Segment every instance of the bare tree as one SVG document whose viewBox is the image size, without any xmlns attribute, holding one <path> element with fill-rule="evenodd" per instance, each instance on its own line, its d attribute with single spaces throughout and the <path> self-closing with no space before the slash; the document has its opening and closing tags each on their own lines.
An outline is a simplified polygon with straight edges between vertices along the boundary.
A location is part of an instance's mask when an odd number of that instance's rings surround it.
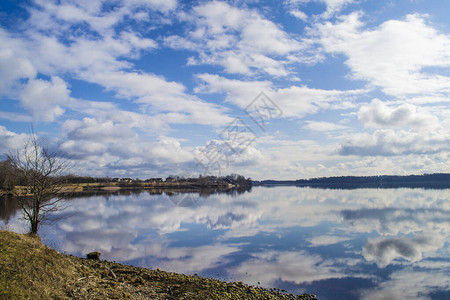
<svg viewBox="0 0 450 300">
<path fill-rule="evenodd" d="M 49 213 L 59 210 L 63 201 L 62 194 L 63 187 L 60 182 L 61 176 L 65 174 L 69 167 L 69 161 L 61 156 L 56 152 L 49 151 L 48 147 L 40 145 L 34 133 L 32 132 L 28 141 L 22 149 L 13 154 L 8 154 L 8 159 L 12 165 L 19 170 L 19 182 L 25 187 L 25 191 L 16 191 L 18 198 L 19 203 L 23 211 L 24 218 L 29 222 L 30 228 L 30 233 L 37 234 L 39 227 L 44 221 L 48 219 Z M 23 195 L 24 192 L 29 195 Z"/>
</svg>

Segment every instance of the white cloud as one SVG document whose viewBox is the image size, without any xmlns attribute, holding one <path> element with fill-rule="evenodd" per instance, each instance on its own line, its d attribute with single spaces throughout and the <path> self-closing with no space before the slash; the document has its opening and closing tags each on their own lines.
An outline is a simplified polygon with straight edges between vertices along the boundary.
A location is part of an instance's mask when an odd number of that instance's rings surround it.
<svg viewBox="0 0 450 300">
<path fill-rule="evenodd" d="M 305 13 L 299 10 L 293 10 L 289 12 L 291 13 L 290 14 L 301 20 L 305 22 L 307 21 L 308 17 Z"/>
<path fill-rule="evenodd" d="M 1 119 L 5 119 L 9 121 L 20 122 L 25 122 L 29 123 L 33 121 L 32 117 L 30 115 L 26 114 L 17 113 L 13 112 L 4 112 L 0 111 L 0 117 Z"/>
<path fill-rule="evenodd" d="M 332 53 L 341 53 L 347 56 L 346 63 L 350 68 L 355 79 L 367 80 L 376 86 L 381 87 L 386 94 L 399 96 L 404 95 L 443 93 L 450 93 L 450 78 L 444 75 L 440 75 L 439 68 L 444 68 L 450 66 L 450 55 L 448 50 L 450 46 L 450 36 L 440 33 L 426 22 L 425 17 L 420 15 L 409 15 L 403 20 L 388 20 L 377 28 L 364 30 L 361 19 L 361 13 L 353 13 L 346 16 L 340 17 L 341 22 L 334 24 L 327 22 L 317 26 L 317 32 L 320 37 L 320 41 L 326 51 Z M 424 70 L 430 67 L 436 67 L 438 71 L 432 72 Z"/>
<path fill-rule="evenodd" d="M 314 176 L 333 176 L 337 174 L 348 175 L 365 175 L 365 176 L 390 174 L 405 175 L 413 174 L 434 173 L 442 172 L 442 170 L 450 170 L 450 163 L 448 160 L 450 157 L 450 152 L 444 152 L 429 154 L 404 154 L 397 156 L 360 156 L 357 161 L 351 158 L 347 160 L 336 159 L 337 162 L 330 164 L 326 164 L 327 168 L 323 170 L 314 170 Z"/>
<path fill-rule="evenodd" d="M 292 6 L 296 7 L 297 6 L 310 2 L 318 2 L 323 3 L 326 7 L 326 11 L 321 14 L 321 17 L 326 19 L 331 17 L 339 12 L 346 6 L 350 4 L 355 2 L 355 0 L 287 0 L 286 2 Z M 296 15 L 292 13 L 297 11 L 295 10 L 290 13 L 297 17 Z"/>
<path fill-rule="evenodd" d="M 63 108 L 70 100 L 67 84 L 60 78 L 55 76 L 51 78 L 51 81 L 47 81 L 39 79 L 33 79 L 28 81 L 19 95 L 21 104 L 32 116 L 34 120 L 51 122 L 63 114 L 65 110 Z"/>
<path fill-rule="evenodd" d="M 20 57 L 16 57 L 12 49 L 0 49 L 0 94 L 8 94 L 12 91 L 12 87 L 17 84 L 17 80 L 24 78 L 34 78 L 36 75 L 36 70 L 28 59 Z M 0 36 L 0 41 L 4 42 L 4 37 Z M 4 33 L 0 28 L 0 35 Z"/>
<path fill-rule="evenodd" d="M 29 41 L 29 48 L 36 51 L 26 54 L 30 57 L 38 55 L 40 60 L 33 59 L 33 61 L 39 71 L 44 73 L 67 72 L 73 72 L 83 79 L 88 78 L 89 73 L 102 71 L 104 72 L 129 68 L 131 64 L 125 60 L 121 60 L 118 58 L 125 58 L 136 57 L 141 46 L 153 44 L 152 42 L 145 40 L 136 40 L 137 37 L 125 32 L 121 36 L 117 37 L 107 36 L 99 38 L 76 38 L 75 42 L 68 45 L 63 44 L 56 36 L 44 36 L 38 33 L 33 32 Z"/>
<path fill-rule="evenodd" d="M 417 129 L 435 129 L 439 127 L 439 120 L 433 115 L 426 112 L 420 111 L 420 108 L 414 105 L 405 103 L 395 109 L 388 106 L 383 102 L 377 99 L 373 99 L 369 105 L 361 107 L 358 112 L 358 118 L 365 126 L 372 127 L 380 127 L 384 128 L 389 127 L 404 127 L 402 126 L 411 127 Z"/>
<path fill-rule="evenodd" d="M 24 147 L 28 139 L 28 135 L 26 134 L 18 134 L 14 132 L 8 131 L 5 127 L 0 125 L 0 156 L 3 156 L 4 159 L 8 153 L 13 153 Z"/>
<path fill-rule="evenodd" d="M 28 85 L 16 87 L 16 91 L 22 89 L 20 98 L 22 105 L 33 117 L 35 121 L 53 121 L 63 114 L 67 107 L 78 111 L 82 111 L 76 104 L 67 102 L 67 95 L 63 95 L 60 82 L 56 79 L 44 86 L 45 81 L 35 78 L 37 72 L 44 74 L 72 74 L 77 79 L 100 85 L 108 90 L 116 92 L 118 97 L 137 103 L 142 110 L 155 116 L 153 123 L 159 123 L 159 127 L 175 123 L 194 123 L 217 126 L 224 124 L 232 120 L 225 113 L 225 108 L 199 99 L 186 93 L 184 84 L 167 80 L 163 77 L 155 74 L 129 70 L 134 65 L 126 60 L 138 58 L 141 52 L 151 50 L 157 47 L 157 43 L 153 40 L 142 36 L 138 33 L 123 28 L 115 32 L 114 27 L 124 17 L 132 14 L 135 8 L 143 6 L 152 8 L 159 7 L 164 11 L 175 8 L 177 1 L 136 1 L 128 2 L 115 10 L 102 12 L 102 2 L 98 1 L 91 3 L 69 3 L 58 5 L 56 3 L 40 1 L 35 8 L 30 8 L 31 17 L 28 22 L 35 25 L 30 27 L 23 36 L 14 40 L 1 30 L 4 50 L 0 53 L 0 64 L 4 61 L 6 67 L 17 70 L 16 74 L 12 72 L 0 75 L 3 85 L 0 84 L 0 91 L 8 91 L 19 78 L 29 79 Z M 81 34 L 71 29 L 70 24 L 83 25 L 86 21 L 95 33 L 87 30 Z M 51 97 L 43 100 L 43 93 L 50 92 Z M 35 89 L 41 91 L 40 96 L 34 93 Z M 59 100 L 56 99 L 57 88 L 59 91 Z M 69 87 L 65 87 L 69 95 Z"/>
<path fill-rule="evenodd" d="M 109 149 L 107 144 L 94 141 L 88 141 L 82 140 L 78 141 L 72 140 L 68 140 L 61 143 L 59 147 L 63 152 L 67 154 L 73 159 L 85 158 L 92 161 L 96 161 L 99 165 L 99 167 L 104 167 L 99 158 L 105 155 L 105 152 Z M 80 167 L 79 163 L 77 166 Z"/>
<path fill-rule="evenodd" d="M 130 6 L 146 6 L 159 11 L 164 12 L 168 12 L 173 10 L 177 8 L 178 2 L 177 0 L 131 0 L 133 1 L 129 1 L 125 2 L 125 5 Z"/>
<path fill-rule="evenodd" d="M 313 114 L 322 109 L 335 108 L 346 108 L 347 105 L 341 106 L 337 105 L 333 107 L 332 104 L 339 104 L 351 102 L 355 96 L 364 92 L 364 90 L 349 90 L 345 91 L 316 89 L 305 86 L 293 86 L 276 89 L 270 81 L 246 81 L 234 79 L 230 79 L 216 75 L 208 74 L 200 74 L 196 76 L 202 81 L 195 91 L 205 93 L 226 93 L 227 100 L 237 105 L 242 108 L 245 108 L 262 92 L 266 93 L 269 98 L 281 109 L 283 117 L 292 117 L 301 118 L 308 114 Z"/>
<path fill-rule="evenodd" d="M 261 152 L 254 145 L 255 136 L 251 133 L 245 132 L 239 133 L 239 138 L 235 140 L 228 138 L 229 133 L 231 137 L 235 137 L 236 132 L 226 133 L 225 131 L 223 140 L 211 140 L 203 147 L 196 147 L 193 152 L 196 160 L 201 168 L 202 171 L 215 175 L 223 175 L 234 172 L 237 169 L 241 168 L 246 169 L 251 166 L 253 168 L 264 162 L 266 159 Z"/>
<path fill-rule="evenodd" d="M 100 122 L 95 119 L 91 118 L 84 118 L 83 121 L 77 122 L 77 127 L 68 132 L 67 138 L 77 140 L 90 140 L 98 142 L 105 143 L 121 140 L 123 141 L 133 139 L 137 136 L 136 135 L 133 130 L 131 130 L 129 126 L 122 124 L 115 124 L 110 120 L 104 122 Z M 76 124 L 72 123 L 71 125 L 73 126 Z M 67 128 L 67 124 L 65 127 Z"/>
<path fill-rule="evenodd" d="M 165 45 L 171 48 L 178 50 L 183 49 L 190 50 L 194 50 L 197 48 L 197 44 L 194 42 L 181 36 L 171 35 L 172 36 L 165 37 L 164 40 Z"/>
<path fill-rule="evenodd" d="M 349 127 L 345 126 L 329 122 L 321 121 L 306 121 L 307 124 L 304 127 L 304 128 L 315 131 L 325 131 L 323 132 L 331 131 L 342 130 L 347 128 Z"/>
<path fill-rule="evenodd" d="M 338 12 L 342 10 L 345 6 L 355 2 L 355 0 L 318 0 L 325 3 L 327 7 L 327 11 L 322 15 L 325 17 L 329 17 Z"/>
<path fill-rule="evenodd" d="M 170 36 L 165 39 L 165 44 L 176 49 L 182 48 L 198 52 L 197 56 L 190 59 L 188 64 L 209 64 L 222 66 L 227 73 L 250 75 L 254 74 L 263 73 L 278 77 L 283 77 L 291 74 L 287 67 L 293 59 L 295 62 L 315 60 L 304 52 L 308 43 L 303 43 L 292 37 L 279 26 L 262 16 L 255 10 L 234 7 L 224 2 L 214 1 L 208 3 L 204 3 L 194 7 L 190 15 L 183 14 L 184 19 L 191 27 L 183 37 L 177 36 Z"/>
<path fill-rule="evenodd" d="M 158 11 L 165 14 L 175 9 L 177 5 L 177 0 L 131 0 L 120 3 L 113 9 L 106 11 L 103 8 L 108 5 L 108 1 L 102 0 L 95 0 L 89 1 L 83 0 L 79 1 L 69 0 L 62 3 L 55 1 L 35 0 L 36 7 L 27 9 L 30 13 L 30 21 L 34 29 L 38 28 L 55 33 L 62 29 L 67 29 L 69 24 L 82 23 L 101 35 L 106 35 L 114 33 L 113 28 L 119 24 L 124 18 L 129 17 L 133 18 L 137 14 L 142 14 L 142 9 L 149 12 Z M 63 28 L 52 28 L 53 23 L 57 23 Z M 138 17 L 137 20 L 146 20 L 146 18 Z M 157 21 L 155 14 L 153 21 Z"/>
<path fill-rule="evenodd" d="M 69 155 L 77 159 L 86 159 L 95 160 L 105 168 L 112 167 L 119 169 L 125 169 L 128 167 L 133 167 L 143 171 L 150 165 L 158 165 L 193 162 L 193 155 L 188 151 L 182 148 L 180 143 L 175 139 L 167 137 L 160 137 L 156 142 L 154 139 L 148 140 L 142 136 L 140 136 L 130 127 L 134 125 L 108 120 L 100 121 L 93 118 L 85 118 L 81 121 L 73 120 L 65 122 L 63 127 L 66 131 L 67 139 L 61 143 L 60 149 Z"/>
<path fill-rule="evenodd" d="M 196 123 L 208 125 L 224 125 L 232 119 L 224 114 L 225 108 L 215 104 L 206 102 L 199 99 L 184 92 L 185 88 L 182 84 L 175 82 L 170 82 L 159 76 L 153 74 L 126 72 L 120 71 L 118 72 L 102 72 L 91 74 L 85 74 L 88 80 L 99 83 L 108 88 L 117 91 L 120 96 L 129 99 L 133 99 L 137 103 L 142 104 L 145 109 L 149 112 L 167 111 L 174 112 L 178 114 L 167 114 L 167 120 L 170 123 Z"/>
<path fill-rule="evenodd" d="M 344 103 L 349 101 L 351 102 L 354 96 L 362 92 L 361 90 L 350 90 L 346 91 L 334 90 L 327 90 L 310 88 L 306 86 L 291 86 L 291 87 L 279 89 L 274 95 L 271 95 L 272 98 L 282 110 L 284 116 L 301 118 L 309 114 L 313 114 L 321 110 L 329 109 L 334 104 Z"/>
<path fill-rule="evenodd" d="M 401 130 L 397 131 L 390 129 L 378 129 L 373 134 L 363 133 L 354 135 L 350 137 L 339 146 L 338 153 L 342 155 L 377 156 L 403 155 L 412 154 L 429 154 L 443 152 L 447 152 L 450 139 L 450 133 L 443 131 L 436 131 L 418 132 Z"/>
<path fill-rule="evenodd" d="M 196 77 L 200 80 L 199 84 L 195 89 L 195 93 L 225 93 L 227 97 L 226 99 L 231 102 L 237 104 L 242 108 L 245 107 L 253 101 L 257 95 L 263 92 L 271 91 L 272 87 L 272 83 L 269 81 L 246 81 L 235 79 L 230 79 L 214 74 L 203 73 L 205 74 L 197 74 Z"/>
<path fill-rule="evenodd" d="M 297 29 L 291 26 L 282 27 L 284 21 L 259 6 L 241 2 L 200 2 L 178 8 L 178 1 L 136 0 L 115 4 L 113 10 L 110 2 L 101 0 L 36 1 L 28 9 L 20 31 L 0 29 L 0 93 L 10 103 L 15 100 L 21 104 L 8 107 L 10 111 L 0 112 L 0 119 L 16 122 L 60 122 L 67 126 L 77 118 L 72 128 L 62 128 L 62 134 L 72 134 L 55 142 L 77 158 L 93 159 L 85 164 L 92 170 L 96 160 L 106 171 L 118 167 L 124 173 L 128 165 L 130 172 L 137 172 L 139 162 L 142 170 L 159 163 L 132 148 L 159 149 L 154 155 L 161 158 L 161 165 L 176 171 L 188 165 L 194 155 L 195 143 L 186 148 L 177 139 L 169 140 L 174 128 L 181 137 L 184 128 L 173 124 L 201 124 L 199 131 L 221 129 L 232 121 L 230 114 L 243 114 L 243 110 L 263 90 L 282 111 L 282 119 L 272 121 L 280 131 L 274 137 L 270 146 L 260 139 L 241 156 L 234 158 L 236 170 L 254 177 L 275 173 L 281 178 L 357 171 L 366 174 L 388 169 L 397 172 L 443 171 L 448 169 L 448 126 L 450 119 L 445 113 L 450 86 L 445 67 L 449 65 L 449 36 L 437 31 L 425 15 L 411 15 L 399 20 L 391 20 L 371 28 L 364 25 L 362 12 L 340 17 L 336 14 L 346 8 L 354 8 L 352 0 L 315 0 L 314 6 L 327 6 L 323 15 L 311 15 L 304 4 L 311 1 L 290 1 L 287 12 L 312 24 L 303 24 Z M 343 55 L 354 79 L 363 79 L 395 96 L 389 104 L 376 100 L 357 108 L 367 90 L 342 90 L 319 88 L 298 65 L 322 61 L 324 53 Z M 164 45 L 177 50 L 175 62 L 190 56 L 183 72 L 198 70 L 193 82 L 169 68 L 155 69 L 151 62 L 167 51 Z M 329 111 L 347 113 L 349 122 L 359 118 L 366 131 L 333 115 L 333 120 L 326 119 Z M 313 140 L 296 140 L 292 128 L 282 131 L 292 125 Z M 297 74 L 303 80 L 298 86 L 282 81 L 282 77 L 292 81 Z M 97 94 L 90 99 L 74 99 L 76 93 L 87 95 L 92 90 Z M 224 68 L 222 72 L 192 65 L 200 65 Z M 175 158 L 171 161 L 165 142 L 171 147 Z M 321 140 L 326 135 L 307 131 L 323 131 L 333 139 Z M 118 142 L 121 136 L 130 144 L 121 147 Z M 84 118 L 93 120 L 97 127 L 88 125 Z M 292 123 L 307 115 L 309 121 Z M 351 154 L 367 156 L 354 161 Z M 378 157 L 383 167 L 375 165 L 374 157 Z M 439 102 L 441 106 L 420 106 Z M 340 145 L 330 144 L 342 137 Z M 219 73 L 233 73 L 228 78 Z M 66 116 L 73 120 L 64 123 Z M 196 95 L 191 94 L 193 84 Z"/>
</svg>

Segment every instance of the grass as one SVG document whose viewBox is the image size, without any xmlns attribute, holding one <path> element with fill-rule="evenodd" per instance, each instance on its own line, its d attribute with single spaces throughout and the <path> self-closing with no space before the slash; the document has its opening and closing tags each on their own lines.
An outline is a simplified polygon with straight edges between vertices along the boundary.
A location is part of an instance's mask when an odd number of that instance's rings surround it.
<svg viewBox="0 0 450 300">
<path fill-rule="evenodd" d="M 0 231 L 0 299 L 317 299 L 311 295 L 294 295 L 247 285 L 240 282 L 227 282 L 213 279 L 167 272 L 158 269 L 152 270 L 105 261 L 85 259 L 73 256 L 64 255 L 43 245 L 38 236 L 19 234 L 7 231 Z"/>
<path fill-rule="evenodd" d="M 5 231 L 0 231 L 0 298 L 3 299 L 45 299 L 56 298 L 63 299 L 69 282 L 76 277 L 77 270 L 69 257 L 62 255 L 51 249 L 43 246 L 39 237 L 30 235 L 21 235 Z"/>
</svg>

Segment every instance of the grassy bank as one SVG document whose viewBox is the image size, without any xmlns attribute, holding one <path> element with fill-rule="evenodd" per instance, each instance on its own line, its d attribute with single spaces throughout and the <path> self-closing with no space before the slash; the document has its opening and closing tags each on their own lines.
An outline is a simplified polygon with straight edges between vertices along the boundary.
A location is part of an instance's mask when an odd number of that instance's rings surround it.
<svg viewBox="0 0 450 300">
<path fill-rule="evenodd" d="M 107 261 L 91 260 L 61 254 L 43 245 L 39 237 L 14 233 L 6 231 L 0 231 L 0 299 L 316 299 L 309 295 L 294 295 L 247 285 L 237 282 L 226 282 L 212 279 L 167 272 L 159 270 L 153 270 L 124 265 Z"/>
</svg>

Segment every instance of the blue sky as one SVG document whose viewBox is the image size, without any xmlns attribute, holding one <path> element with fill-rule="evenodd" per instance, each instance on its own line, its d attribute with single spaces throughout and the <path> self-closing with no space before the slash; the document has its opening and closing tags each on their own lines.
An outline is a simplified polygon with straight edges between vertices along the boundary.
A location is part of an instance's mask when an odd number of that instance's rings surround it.
<svg viewBox="0 0 450 300">
<path fill-rule="evenodd" d="M 88 0 L 67 1 L 37 0 L 21 1 L 3 0 L 0 4 L 0 157 L 23 146 L 32 126 L 41 141 L 73 161 L 75 173 L 96 176 L 159 177 L 175 174 L 185 175 L 240 173 L 254 179 L 290 179 L 340 175 L 414 174 L 450 171 L 449 157 L 450 135 L 450 28 L 448 18 L 450 2 L 435 0 L 370 1 L 358 0 L 214 1 L 139 0 L 121 1 Z"/>
</svg>

